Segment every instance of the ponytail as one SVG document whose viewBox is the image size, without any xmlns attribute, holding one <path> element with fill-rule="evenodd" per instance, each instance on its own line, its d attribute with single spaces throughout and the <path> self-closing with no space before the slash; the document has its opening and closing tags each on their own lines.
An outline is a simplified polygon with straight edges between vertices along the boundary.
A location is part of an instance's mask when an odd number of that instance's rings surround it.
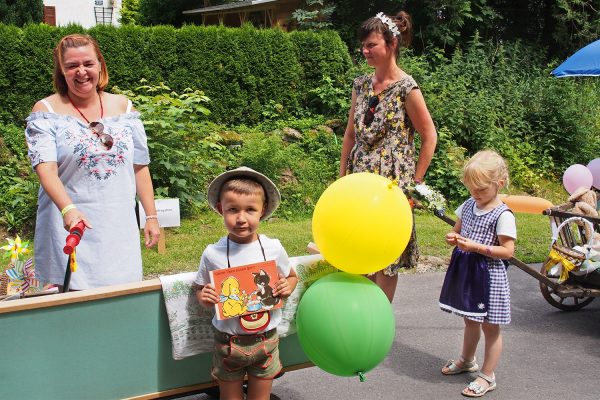
<svg viewBox="0 0 600 400">
<path fill-rule="evenodd" d="M 399 11 L 392 19 L 396 24 L 401 34 L 398 39 L 399 43 L 399 46 L 407 48 L 411 46 L 412 40 L 412 33 L 413 25 L 411 16 L 407 12 L 403 11 Z"/>
</svg>

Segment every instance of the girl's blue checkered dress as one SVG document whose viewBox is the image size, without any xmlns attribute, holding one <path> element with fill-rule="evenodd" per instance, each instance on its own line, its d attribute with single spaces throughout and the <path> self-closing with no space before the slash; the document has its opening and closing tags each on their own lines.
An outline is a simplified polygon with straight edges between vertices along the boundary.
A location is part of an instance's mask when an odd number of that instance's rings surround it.
<svg viewBox="0 0 600 400">
<path fill-rule="evenodd" d="M 509 324 L 511 319 L 510 310 L 510 291 L 505 266 L 502 260 L 487 257 L 477 253 L 468 253 L 455 248 L 452 257 L 444 282 L 440 297 L 440 306 L 444 311 L 451 312 L 478 322 L 485 322 L 493 324 Z M 471 198 L 463 204 L 462 212 L 461 235 L 482 244 L 489 246 L 499 245 L 496 230 L 497 220 L 504 211 L 511 212 L 504 203 L 489 212 L 479 216 L 474 214 L 475 200 Z"/>
</svg>

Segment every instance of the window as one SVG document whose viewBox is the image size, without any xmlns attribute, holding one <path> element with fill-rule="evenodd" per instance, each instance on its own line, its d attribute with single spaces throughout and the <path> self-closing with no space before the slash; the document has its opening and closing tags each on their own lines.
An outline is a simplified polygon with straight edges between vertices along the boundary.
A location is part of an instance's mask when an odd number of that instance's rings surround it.
<svg viewBox="0 0 600 400">
<path fill-rule="evenodd" d="M 94 8 L 95 12 L 96 24 L 99 25 L 111 25 L 112 23 L 112 18 L 113 8 L 111 7 L 96 7 Z"/>
</svg>

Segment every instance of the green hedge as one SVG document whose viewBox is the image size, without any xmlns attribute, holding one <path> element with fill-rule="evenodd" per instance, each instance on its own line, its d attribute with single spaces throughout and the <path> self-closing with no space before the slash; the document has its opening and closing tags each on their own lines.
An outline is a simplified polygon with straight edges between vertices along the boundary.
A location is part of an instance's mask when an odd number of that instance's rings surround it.
<svg viewBox="0 0 600 400">
<path fill-rule="evenodd" d="M 230 124 L 254 124 L 261 121 L 263 106 L 271 104 L 280 104 L 292 113 L 307 106 L 310 91 L 319 87 L 324 77 L 330 78 L 339 86 L 343 85 L 345 72 L 352 66 L 348 51 L 336 32 L 302 32 L 286 33 L 278 29 L 256 29 L 249 25 L 239 28 L 188 26 L 179 29 L 169 26 L 142 27 L 136 26 L 111 27 L 99 26 L 86 30 L 78 26 L 54 27 L 33 24 L 20 28 L 0 24 L 0 122 L 21 124 L 35 102 L 53 92 L 51 80 L 52 68 L 52 49 L 62 35 L 75 32 L 87 32 L 97 39 L 106 58 L 110 75 L 110 87 L 117 86 L 123 89 L 132 89 L 138 86 L 141 79 L 146 79 L 150 85 L 163 82 L 174 90 L 182 92 L 185 88 L 202 89 L 211 100 L 211 119 L 216 122 Z"/>
</svg>

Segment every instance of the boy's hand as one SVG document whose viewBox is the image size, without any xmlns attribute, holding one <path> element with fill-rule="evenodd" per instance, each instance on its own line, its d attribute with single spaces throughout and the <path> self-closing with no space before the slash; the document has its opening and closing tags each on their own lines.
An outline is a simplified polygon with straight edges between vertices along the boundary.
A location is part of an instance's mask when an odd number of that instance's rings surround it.
<svg viewBox="0 0 600 400">
<path fill-rule="evenodd" d="M 294 284 L 294 287 L 289 283 L 287 278 L 280 274 L 279 276 L 279 280 L 275 283 L 274 288 L 273 295 L 276 296 L 283 297 L 287 297 L 291 294 L 295 286 Z"/>
<path fill-rule="evenodd" d="M 219 297 L 215 289 L 213 284 L 209 283 L 203 286 L 201 290 L 197 291 L 196 294 L 198 300 L 202 306 L 209 309 L 213 307 L 213 305 L 219 302 Z"/>
</svg>

